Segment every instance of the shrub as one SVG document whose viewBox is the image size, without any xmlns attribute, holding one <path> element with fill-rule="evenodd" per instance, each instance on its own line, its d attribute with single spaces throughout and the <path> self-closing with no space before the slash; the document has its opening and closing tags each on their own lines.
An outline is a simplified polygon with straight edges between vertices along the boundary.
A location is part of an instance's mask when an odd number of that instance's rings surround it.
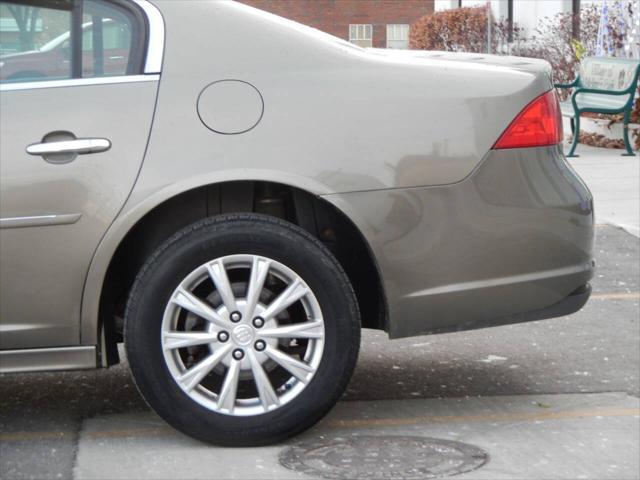
<svg viewBox="0 0 640 480">
<path fill-rule="evenodd" d="M 438 12 L 420 18 L 410 29 L 410 48 L 415 49 L 429 50 L 458 51 L 479 53 L 487 51 L 487 7 L 466 7 Z"/>
<path fill-rule="evenodd" d="M 578 69 L 580 59 L 585 56 L 595 55 L 601 14 L 599 6 L 595 4 L 581 8 L 580 16 L 580 40 L 573 39 L 573 14 L 569 12 L 561 13 L 541 19 L 532 38 L 525 39 L 521 28 L 516 23 L 510 32 L 506 21 L 495 22 L 492 18 L 492 52 L 505 53 L 528 57 L 545 59 L 551 63 L 556 82 L 567 83 L 574 79 Z M 433 13 L 421 18 L 410 29 L 410 47 L 414 49 L 483 53 L 487 52 L 487 7 L 466 7 Z M 620 9 L 609 9 L 609 28 L 613 52 L 622 51 L 625 34 L 621 16 L 625 13 Z M 627 7 L 631 16 L 634 7 L 632 2 Z"/>
<path fill-rule="evenodd" d="M 539 23 L 532 38 L 525 39 L 522 28 L 515 23 L 511 29 L 505 20 L 496 22 L 492 18 L 492 52 L 505 53 L 527 57 L 544 59 L 551 63 L 556 83 L 569 83 L 575 78 L 582 58 L 596 54 L 601 13 L 599 5 L 594 4 L 582 8 L 580 14 L 580 40 L 573 39 L 573 13 L 566 12 L 543 18 Z M 482 53 L 487 52 L 487 7 L 466 7 L 434 13 L 421 18 L 412 26 L 410 32 L 410 48 L 414 49 Z M 634 2 L 622 2 L 609 10 L 609 33 L 611 40 L 610 48 L 613 54 L 623 51 L 625 36 L 623 15 L 634 18 Z M 630 121 L 640 124 L 640 98 L 638 98 Z M 636 143 L 640 145 L 640 132 L 636 137 Z M 565 90 L 561 94 L 566 95 L 569 93 Z"/>
<path fill-rule="evenodd" d="M 579 69 L 580 59 L 586 56 L 595 55 L 600 19 L 600 10 L 595 4 L 581 9 L 580 16 L 580 40 L 574 40 L 573 33 L 573 14 L 568 12 L 559 13 L 551 17 L 545 17 L 539 22 L 532 38 L 516 52 L 517 55 L 547 60 L 551 63 L 554 75 L 554 81 L 558 83 L 569 83 L 574 79 Z M 612 22 L 611 28 L 615 29 L 617 22 Z"/>
<path fill-rule="evenodd" d="M 569 13 L 560 13 L 552 17 L 546 17 L 538 24 L 534 37 L 523 47 L 518 50 L 516 54 L 527 57 L 540 58 L 550 62 L 554 73 L 554 81 L 558 83 L 570 83 L 575 77 L 579 69 L 581 58 L 596 55 L 598 34 L 601 16 L 600 8 L 596 4 L 581 8 L 580 17 L 580 40 L 573 40 L 572 25 L 573 16 Z M 612 53 L 622 52 L 624 47 L 625 35 L 622 16 L 624 12 L 620 9 L 610 9 L 609 14 L 609 26 Z M 640 123 L 640 87 L 631 118 L 632 123 Z M 633 1 L 626 6 L 629 17 L 633 18 Z M 640 134 L 636 134 L 636 146 L 640 148 Z M 613 120 L 622 121 L 622 116 L 616 116 Z M 568 95 L 566 90 L 560 94 Z"/>
</svg>

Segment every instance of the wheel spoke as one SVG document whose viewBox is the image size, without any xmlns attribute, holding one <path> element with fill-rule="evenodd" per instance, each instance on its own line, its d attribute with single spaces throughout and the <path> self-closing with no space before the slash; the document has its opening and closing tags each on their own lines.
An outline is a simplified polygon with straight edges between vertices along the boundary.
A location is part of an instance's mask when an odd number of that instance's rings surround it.
<svg viewBox="0 0 640 480">
<path fill-rule="evenodd" d="M 269 379 L 261 364 L 257 359 L 253 351 L 249 350 L 247 353 L 249 358 L 254 379 L 262 405 L 265 411 L 268 411 L 270 407 L 279 404 L 279 400 L 277 395 L 273 388 Z"/>
<path fill-rule="evenodd" d="M 210 276 L 216 288 L 219 293 L 226 308 L 229 313 L 237 311 L 236 301 L 229 281 L 225 267 L 222 261 L 218 260 L 208 265 L 207 268 Z"/>
<path fill-rule="evenodd" d="M 258 257 L 253 257 L 252 266 L 249 283 L 247 291 L 246 305 L 245 310 L 245 314 L 249 319 L 253 316 L 255 308 L 259 300 L 270 266 L 271 262 L 265 259 Z"/>
<path fill-rule="evenodd" d="M 236 397 L 241 362 L 234 359 L 232 359 L 230 365 L 226 374 L 225 379 L 218 398 L 218 407 L 222 409 L 226 409 L 229 413 L 233 413 Z"/>
<path fill-rule="evenodd" d="M 163 338 L 163 346 L 164 350 L 170 350 L 187 347 L 201 345 L 218 341 L 217 340 L 217 334 L 202 332 L 178 332 L 173 331 L 169 332 L 163 332 L 162 336 Z"/>
<path fill-rule="evenodd" d="M 187 397 L 211 411 L 235 417 L 252 416 L 274 411 L 296 398 L 310 383 L 325 352 L 325 324 L 322 310 L 315 294 L 302 277 L 285 264 L 264 256 L 241 252 L 237 254 L 209 258 L 183 277 L 165 307 L 159 336 L 161 352 L 172 378 Z M 241 280 L 244 284 L 241 292 L 236 288 Z"/>
<path fill-rule="evenodd" d="M 315 370 L 310 366 L 275 348 L 269 346 L 265 351 L 266 355 L 285 369 L 303 383 L 305 383 L 309 373 L 311 373 Z"/>
<path fill-rule="evenodd" d="M 260 331 L 260 337 L 273 338 L 292 338 L 315 339 L 321 339 L 323 336 L 323 323 L 320 321 L 311 321 L 307 322 L 294 324 L 279 327 L 271 328 Z"/>
<path fill-rule="evenodd" d="M 218 326 L 218 327 L 228 329 L 230 323 L 220 316 L 214 309 L 198 298 L 183 288 L 179 288 L 172 298 L 172 302 L 200 317 Z"/>
<path fill-rule="evenodd" d="M 182 384 L 185 390 L 189 392 L 199 384 L 210 372 L 232 349 L 232 345 L 228 344 L 207 357 L 192 368 L 186 371 L 183 375 L 178 378 L 178 382 Z"/>
<path fill-rule="evenodd" d="M 296 278 L 274 301 L 270 303 L 266 310 L 260 315 L 266 320 L 274 317 L 294 303 L 306 295 L 309 291 L 303 284 L 299 278 Z"/>
</svg>

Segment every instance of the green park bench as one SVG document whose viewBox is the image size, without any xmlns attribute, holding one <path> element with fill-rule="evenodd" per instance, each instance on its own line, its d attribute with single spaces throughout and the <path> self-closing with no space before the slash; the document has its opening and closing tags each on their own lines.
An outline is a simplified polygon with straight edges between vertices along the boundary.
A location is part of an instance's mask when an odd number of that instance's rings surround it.
<svg viewBox="0 0 640 480">
<path fill-rule="evenodd" d="M 624 113 L 624 128 L 623 133 L 626 150 L 625 156 L 634 156 L 629 137 L 629 123 L 640 73 L 640 60 L 634 59 L 591 57 L 582 60 L 579 76 L 570 84 L 555 84 L 556 88 L 565 89 L 574 88 L 570 99 L 560 104 L 562 115 L 571 118 L 571 127 L 573 135 L 573 142 L 568 157 L 574 157 L 579 138 L 580 126 L 580 114 L 586 112 L 605 114 L 619 114 Z"/>
</svg>

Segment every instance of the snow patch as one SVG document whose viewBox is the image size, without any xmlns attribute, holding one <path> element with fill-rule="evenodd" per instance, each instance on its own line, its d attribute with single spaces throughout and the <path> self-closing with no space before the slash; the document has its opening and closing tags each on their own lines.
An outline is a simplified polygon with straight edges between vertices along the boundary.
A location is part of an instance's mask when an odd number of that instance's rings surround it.
<svg viewBox="0 0 640 480">
<path fill-rule="evenodd" d="M 500 356 L 494 355 L 489 355 L 484 359 L 478 360 L 481 362 L 485 363 L 489 363 L 502 362 L 507 360 L 508 358 Z"/>
</svg>

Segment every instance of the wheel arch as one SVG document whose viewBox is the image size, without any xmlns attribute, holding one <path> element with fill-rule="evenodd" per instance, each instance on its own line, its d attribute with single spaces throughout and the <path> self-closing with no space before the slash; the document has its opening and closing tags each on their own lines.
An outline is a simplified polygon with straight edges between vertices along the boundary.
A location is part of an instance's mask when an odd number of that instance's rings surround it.
<svg viewBox="0 0 640 480">
<path fill-rule="evenodd" d="M 355 290 L 362 316 L 362 327 L 388 331 L 388 309 L 381 275 L 372 249 L 362 232 L 344 210 L 308 190 L 282 183 L 262 180 L 239 180 L 209 183 L 171 194 L 146 206 L 131 211 L 113 225 L 99 246 L 89 272 L 83 296 L 82 323 L 82 344 L 97 344 L 102 355 L 98 362 L 105 367 L 118 362 L 117 343 L 121 340 L 119 330 L 119 312 L 123 310 L 126 298 L 137 273 L 149 254 L 174 233 L 184 227 L 201 219 L 223 213 L 238 213 L 255 212 L 274 216 L 291 222 L 310 232 L 331 250 L 345 270 Z"/>
</svg>

